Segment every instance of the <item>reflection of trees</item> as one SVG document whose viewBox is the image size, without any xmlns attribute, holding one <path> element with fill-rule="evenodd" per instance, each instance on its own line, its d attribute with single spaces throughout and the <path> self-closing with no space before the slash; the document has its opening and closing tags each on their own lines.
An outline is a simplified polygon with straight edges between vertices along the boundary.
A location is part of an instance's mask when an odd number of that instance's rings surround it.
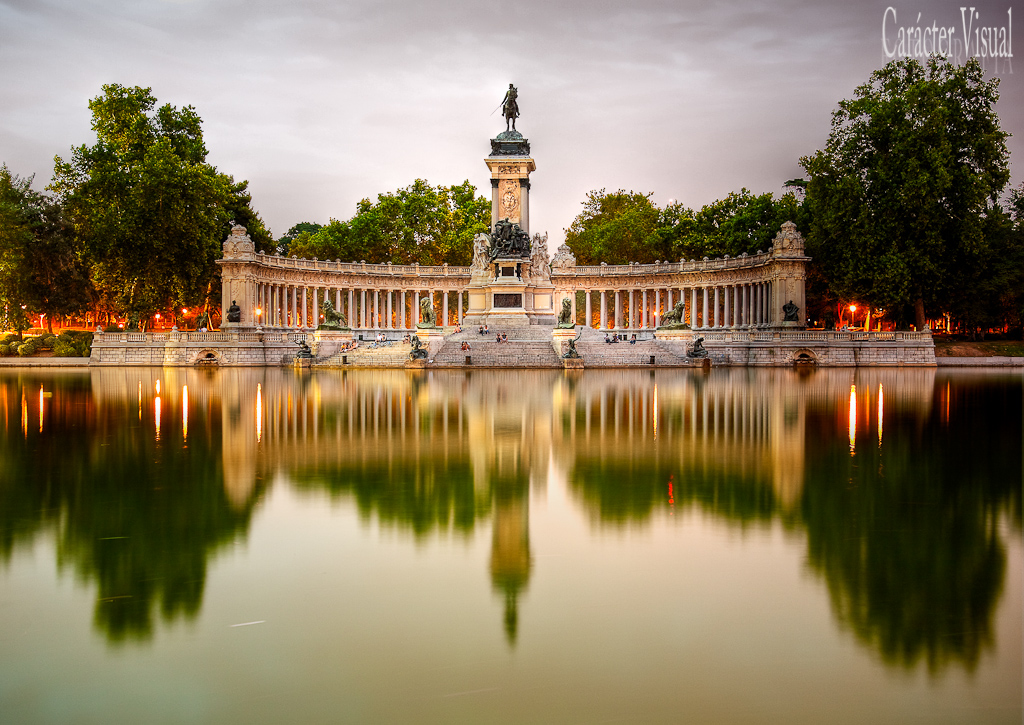
<svg viewBox="0 0 1024 725">
<path fill-rule="evenodd" d="M 654 510 L 668 508 L 671 502 L 678 510 L 695 504 L 705 511 L 740 525 L 770 521 L 779 508 L 772 488 L 763 483 L 719 470 L 704 471 L 666 462 L 612 459 L 601 460 L 590 459 L 577 462 L 570 474 L 569 483 L 599 520 L 606 524 L 620 525 L 649 519 Z"/>
<path fill-rule="evenodd" d="M 887 663 L 910 668 L 923 660 L 934 674 L 956 661 L 972 671 L 984 650 L 992 645 L 992 619 L 1004 577 L 1006 555 L 996 529 L 1002 512 L 1020 521 L 1020 461 L 1009 453 L 1019 449 L 1020 431 L 1017 425 L 994 426 L 970 419 L 971 415 L 1002 421 L 1020 421 L 1020 396 L 998 385 L 963 389 L 970 402 L 944 422 L 938 409 L 925 421 L 887 421 L 883 447 L 862 445 L 853 457 L 824 417 L 812 429 L 820 432 L 808 447 L 821 453 L 810 458 L 802 505 L 811 565 L 825 576 L 837 617 L 864 642 L 877 650 Z"/>
<path fill-rule="evenodd" d="M 641 377 L 625 383 L 612 379 L 562 414 L 569 485 L 597 521 L 616 526 L 648 522 L 654 512 L 693 505 L 734 525 L 780 520 L 786 527 L 806 527 L 810 566 L 824 576 L 838 620 L 891 665 L 911 668 L 924 661 L 933 673 L 957 662 L 971 671 L 992 642 L 993 617 L 1003 582 L 1006 558 L 998 523 L 1007 520 L 1019 531 L 1021 522 L 1020 383 L 990 378 L 936 385 L 934 373 L 885 371 L 822 371 L 803 378 L 774 378 L 776 373 L 729 379 L 658 379 L 661 398 L 657 445 L 651 427 L 640 429 L 638 422 L 654 409 L 653 385 L 644 390 Z M 848 438 L 850 381 L 857 382 L 857 448 L 851 458 Z M 879 447 L 879 383 L 886 388 L 885 430 Z M 739 404 L 732 398 L 741 389 Z"/>
<path fill-rule="evenodd" d="M 298 487 L 310 489 L 324 489 L 334 496 L 351 495 L 354 499 L 361 516 L 366 520 L 375 515 L 382 524 L 410 529 L 417 537 L 451 529 L 468 534 L 473 530 L 477 517 L 489 513 L 489 505 L 485 506 L 476 498 L 469 458 L 440 458 L 426 457 L 391 460 L 365 460 L 326 465 L 317 469 L 300 469 L 291 471 L 289 475 Z"/>
<path fill-rule="evenodd" d="M 253 504 L 233 508 L 224 493 L 220 460 L 219 415 L 205 417 L 192 413 L 187 447 L 183 451 L 182 430 L 167 423 L 182 418 L 166 395 L 163 404 L 164 424 L 160 443 L 153 434 L 150 401 L 145 401 L 146 416 L 140 424 L 128 401 L 99 410 L 90 395 L 89 378 L 82 377 L 67 385 L 51 379 L 0 382 L 0 399 L 20 399 L 20 386 L 37 390 L 41 382 L 52 397 L 47 403 L 44 431 L 38 431 L 38 405 L 30 411 L 36 426 L 22 436 L 10 424 L 18 416 L 9 403 L 6 409 L 8 423 L 0 454 L 5 463 L 0 469 L 0 538 L 6 558 L 17 540 L 29 541 L 44 527 L 56 531 L 59 565 L 70 568 L 84 582 L 95 582 L 98 588 L 94 622 L 112 643 L 151 637 L 155 610 L 167 622 L 195 618 L 201 605 L 208 559 L 215 550 L 247 530 Z"/>
</svg>

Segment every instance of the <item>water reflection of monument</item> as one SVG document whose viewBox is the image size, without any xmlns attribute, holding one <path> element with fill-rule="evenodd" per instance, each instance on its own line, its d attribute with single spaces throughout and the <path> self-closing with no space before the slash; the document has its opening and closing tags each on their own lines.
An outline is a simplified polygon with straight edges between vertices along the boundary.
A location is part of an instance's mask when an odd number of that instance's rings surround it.
<svg viewBox="0 0 1024 725">
<path fill-rule="evenodd" d="M 451 373 L 362 372 L 303 375 L 264 370 L 219 370 L 214 377 L 165 378 L 163 436 L 170 436 L 184 411 L 172 396 L 188 390 L 189 412 L 220 407 L 224 497 L 243 510 L 257 500 L 262 481 L 282 474 L 296 486 L 353 499 L 361 515 L 420 538 L 449 533 L 471 537 L 483 522 L 491 522 L 489 578 L 503 601 L 506 637 L 513 643 L 534 565 L 529 522 L 531 492 L 544 487 L 549 466 L 565 475 L 570 491 L 597 526 L 644 525 L 658 515 L 695 507 L 728 524 L 743 527 L 777 520 L 807 538 L 809 567 L 825 581 L 837 620 L 889 663 L 907 668 L 924 658 L 934 670 L 951 661 L 971 667 L 990 643 L 991 620 L 1006 560 L 991 512 L 1011 499 L 1003 476 L 984 476 L 985 486 L 961 484 L 974 473 L 962 469 L 971 456 L 949 454 L 970 439 L 969 431 L 949 429 L 951 418 L 931 370 L 827 370 L 803 376 L 787 371 L 623 371 L 577 375 L 541 372 Z M 934 616 L 906 620 L 907 602 L 931 602 Z M 913 458 L 940 461 L 926 478 L 906 462 Z M 117 405 L 135 405 L 133 383 L 119 387 Z M 932 413 L 935 394 L 942 408 Z M 201 425 L 187 437 L 203 435 Z"/>
</svg>

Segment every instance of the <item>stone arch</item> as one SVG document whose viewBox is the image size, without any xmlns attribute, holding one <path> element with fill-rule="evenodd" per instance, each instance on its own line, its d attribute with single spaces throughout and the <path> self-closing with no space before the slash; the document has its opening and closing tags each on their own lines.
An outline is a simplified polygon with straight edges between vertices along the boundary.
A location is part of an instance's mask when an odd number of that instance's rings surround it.
<svg viewBox="0 0 1024 725">
<path fill-rule="evenodd" d="M 791 361 L 794 365 L 817 365 L 819 361 L 817 355 L 811 350 L 807 348 L 802 348 L 794 351 Z"/>
<path fill-rule="evenodd" d="M 223 357 L 220 351 L 210 348 L 205 348 L 198 351 L 193 358 L 192 364 L 197 365 L 221 365 L 223 362 Z"/>
</svg>

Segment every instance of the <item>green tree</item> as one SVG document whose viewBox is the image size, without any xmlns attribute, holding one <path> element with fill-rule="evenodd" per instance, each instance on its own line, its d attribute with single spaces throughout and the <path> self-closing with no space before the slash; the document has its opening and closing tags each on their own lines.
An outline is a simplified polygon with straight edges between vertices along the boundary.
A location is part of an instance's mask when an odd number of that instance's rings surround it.
<svg viewBox="0 0 1024 725">
<path fill-rule="evenodd" d="M 896 309 L 913 303 L 917 328 L 925 326 L 925 305 L 937 310 L 962 281 L 965 268 L 978 269 L 984 262 L 986 219 L 1009 180 L 1008 153 L 995 109 L 998 80 L 985 81 L 980 65 L 974 59 L 961 66 L 934 57 L 924 66 L 912 59 L 894 60 L 878 71 L 833 113 L 831 133 L 825 148 L 800 161 L 808 173 L 807 200 L 811 212 L 810 255 L 820 260 L 835 293 L 867 301 L 871 306 Z"/>
<path fill-rule="evenodd" d="M 645 194 L 621 189 L 611 194 L 602 189 L 589 192 L 580 213 L 566 231 L 566 243 L 580 264 L 588 265 L 603 262 L 610 264 L 647 263 L 670 258 L 671 249 L 660 230 L 664 225 L 660 212 L 651 199 L 652 193 Z"/>
<path fill-rule="evenodd" d="M 767 250 L 784 221 L 794 221 L 800 228 L 803 215 L 795 194 L 787 193 L 777 199 L 769 192 L 756 196 L 744 187 L 740 192 L 730 193 L 726 198 L 704 206 L 699 212 L 679 215 L 673 219 L 665 215 L 670 224 L 663 228 L 663 234 L 672 244 L 672 258 L 691 258 L 737 256 L 743 253 L 753 254 L 758 250 Z"/>
<path fill-rule="evenodd" d="M 291 255 L 289 249 L 291 244 L 301 233 L 305 232 L 309 234 L 313 234 L 321 229 L 322 225 L 312 222 L 299 222 L 291 227 L 286 234 L 281 237 L 277 240 L 277 251 L 283 255 Z"/>
<path fill-rule="evenodd" d="M 365 258 L 365 251 L 353 247 L 354 238 L 347 222 L 331 219 L 327 226 L 303 223 L 292 228 L 289 233 L 296 232 L 287 245 L 287 256 L 348 261 Z M 300 226 L 316 227 L 312 229 L 299 229 Z"/>
<path fill-rule="evenodd" d="M 48 328 L 52 331 L 53 316 L 76 313 L 88 307 L 90 286 L 87 271 L 81 259 L 73 236 L 60 207 L 53 200 L 31 188 L 32 178 L 24 179 L 12 174 L 5 165 L 0 167 L 0 301 L 4 327 L 20 330 L 27 325 L 26 310 L 45 313 Z"/>
<path fill-rule="evenodd" d="M 209 295 L 229 219 L 247 220 L 252 231 L 259 231 L 258 216 L 246 216 L 249 209 L 245 182 L 237 183 L 207 163 L 199 116 L 191 106 L 178 109 L 168 103 L 158 108 L 149 88 L 103 85 L 103 94 L 89 101 L 97 143 L 73 148 L 70 160 L 55 158 L 55 176 L 50 188 L 55 191 L 92 265 L 92 279 L 116 310 L 145 316 L 169 306 L 197 306 Z"/>
<path fill-rule="evenodd" d="M 458 185 L 432 187 L 427 181 L 419 179 L 412 184 L 393 193 L 379 193 L 376 203 L 364 198 L 358 203 L 356 214 L 347 222 L 333 220 L 327 226 L 310 233 L 301 230 L 289 245 L 288 254 L 297 256 L 379 263 L 437 265 L 445 263 L 452 265 L 469 265 L 472 259 L 473 239 L 477 233 L 488 231 L 490 218 L 490 201 L 482 196 L 477 196 L 475 187 L 467 180 Z"/>
</svg>

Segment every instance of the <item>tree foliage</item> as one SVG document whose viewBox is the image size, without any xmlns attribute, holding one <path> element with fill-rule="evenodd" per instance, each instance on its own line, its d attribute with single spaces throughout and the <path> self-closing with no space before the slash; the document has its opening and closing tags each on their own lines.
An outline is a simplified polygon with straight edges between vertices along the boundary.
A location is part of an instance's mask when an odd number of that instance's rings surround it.
<svg viewBox="0 0 1024 725">
<path fill-rule="evenodd" d="M 289 250 L 291 243 L 303 233 L 312 234 L 320 230 L 324 225 L 312 222 L 299 222 L 291 227 L 286 234 L 278 239 L 276 250 L 281 254 L 286 255 L 290 253 Z"/>
<path fill-rule="evenodd" d="M 50 197 L 31 189 L 32 179 L 15 176 L 5 165 L 0 167 L 0 317 L 5 329 L 22 329 L 28 325 L 25 310 L 46 313 L 48 327 L 52 330 L 53 316 L 77 312 L 90 304 L 90 286 L 87 271 L 61 209 Z"/>
<path fill-rule="evenodd" d="M 89 101 L 97 143 L 75 147 L 69 160 L 56 157 L 53 189 L 92 267 L 92 277 L 104 297 L 116 310 L 143 315 L 171 306 L 193 306 L 202 302 L 210 290 L 222 244 L 231 218 L 243 222 L 268 251 L 273 242 L 250 206 L 245 182 L 236 182 L 207 163 L 200 118 L 191 106 L 178 109 L 168 103 L 158 108 L 149 88 L 103 85 L 103 94 Z"/>
<path fill-rule="evenodd" d="M 566 243 L 576 257 L 578 263 L 588 265 L 603 262 L 610 264 L 648 263 L 669 258 L 670 248 L 659 232 L 662 220 L 661 212 L 651 199 L 652 194 L 621 190 L 611 193 L 601 190 L 589 192 L 580 212 L 566 231 Z"/>
<path fill-rule="evenodd" d="M 893 309 L 914 303 L 917 326 L 923 326 L 925 305 L 938 312 L 949 298 L 970 294 L 968 270 L 983 270 L 994 238 L 985 234 L 992 229 L 991 215 L 999 215 L 995 205 L 1009 178 L 1006 138 L 994 109 L 998 80 L 985 81 L 979 64 L 973 60 L 959 67 L 935 57 L 924 66 L 912 59 L 894 60 L 878 71 L 833 113 L 831 133 L 825 148 L 800 161 L 808 173 L 807 198 L 811 219 L 809 254 L 819 260 L 832 287 L 840 295 L 863 300 L 873 306 Z"/>
<path fill-rule="evenodd" d="M 661 210 L 651 199 L 652 195 L 620 190 L 609 194 L 604 189 L 589 192 L 582 211 L 566 231 L 566 242 L 580 264 L 625 264 L 630 262 L 649 263 L 659 260 L 730 256 L 766 250 L 784 221 L 793 221 L 803 227 L 804 214 L 794 194 L 790 192 L 777 199 L 770 192 L 755 196 L 745 188 L 696 211 L 676 202 Z"/>
<path fill-rule="evenodd" d="M 288 233 L 298 232 L 290 241 L 287 254 L 301 257 L 382 263 L 436 265 L 446 263 L 453 265 L 469 265 L 472 259 L 473 239 L 477 233 L 488 231 L 490 218 L 490 200 L 476 194 L 476 189 L 468 180 L 458 185 L 433 187 L 427 181 L 419 179 L 412 184 L 393 193 L 379 193 L 376 203 L 366 198 L 360 201 L 355 215 L 348 221 L 331 220 L 328 225 L 311 231 L 295 226 Z"/>
</svg>

